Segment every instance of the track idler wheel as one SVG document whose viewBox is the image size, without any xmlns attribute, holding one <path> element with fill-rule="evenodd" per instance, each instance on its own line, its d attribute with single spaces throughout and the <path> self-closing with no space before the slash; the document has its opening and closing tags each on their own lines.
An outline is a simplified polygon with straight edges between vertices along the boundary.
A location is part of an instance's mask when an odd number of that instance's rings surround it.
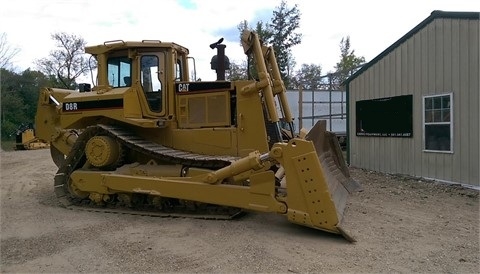
<svg viewBox="0 0 480 274">
<path fill-rule="evenodd" d="M 85 148 L 85 152 L 88 162 L 92 165 L 99 168 L 114 168 L 120 164 L 122 156 L 122 149 L 119 143 L 116 142 L 112 137 L 106 136 L 93 136 L 87 143 Z"/>
</svg>

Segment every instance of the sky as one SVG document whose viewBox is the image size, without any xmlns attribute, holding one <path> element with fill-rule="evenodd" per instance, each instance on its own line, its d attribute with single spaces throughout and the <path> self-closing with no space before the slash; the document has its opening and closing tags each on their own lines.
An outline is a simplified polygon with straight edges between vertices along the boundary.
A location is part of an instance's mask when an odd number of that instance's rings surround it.
<svg viewBox="0 0 480 274">
<path fill-rule="evenodd" d="M 208 46 L 223 36 L 227 55 L 231 61 L 240 62 L 245 58 L 239 39 L 238 24 L 245 19 L 252 27 L 259 21 L 270 22 L 273 12 L 280 4 L 281 0 L 141 0 L 133 1 L 117 0 L 0 0 L 0 33 L 6 33 L 8 46 L 20 50 L 12 60 L 13 69 L 22 71 L 28 68 L 36 69 L 35 60 L 47 57 L 56 46 L 50 35 L 59 32 L 64 32 L 82 37 L 89 46 L 112 40 L 134 41 L 141 40 L 160 40 L 166 42 L 174 42 L 188 48 L 192 57 L 196 59 L 197 76 L 203 80 L 215 80 L 216 73 L 210 69 L 210 60 L 216 52 Z M 351 47 L 356 56 L 363 56 L 367 62 L 374 58 L 425 19 L 435 10 L 452 11 L 480 11 L 480 0 L 405 0 L 401 1 L 359 0 L 330 1 L 318 0 L 285 0 L 290 9 L 296 4 L 301 14 L 300 26 L 297 32 L 303 35 L 302 43 L 291 48 L 298 68 L 303 64 L 321 65 L 323 74 L 334 71 L 334 67 L 340 59 L 340 41 L 349 35 Z"/>
</svg>

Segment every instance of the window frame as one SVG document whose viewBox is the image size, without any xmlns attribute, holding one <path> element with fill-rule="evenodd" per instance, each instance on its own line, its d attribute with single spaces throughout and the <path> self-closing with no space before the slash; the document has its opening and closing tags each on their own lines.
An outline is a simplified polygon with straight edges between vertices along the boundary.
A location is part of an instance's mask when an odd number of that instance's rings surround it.
<svg viewBox="0 0 480 274">
<path fill-rule="evenodd" d="M 454 107 L 453 101 L 454 103 L 453 93 L 445 93 L 441 94 L 427 95 L 422 96 L 422 144 L 423 152 L 441 153 L 454 154 L 454 146 L 453 148 L 454 140 L 453 129 L 454 125 L 453 124 L 454 120 L 453 105 Z M 425 102 L 427 98 L 443 97 L 448 96 L 450 101 L 449 112 L 450 110 L 450 114 L 449 122 L 426 122 L 426 109 Z M 450 135 L 450 146 L 449 150 L 444 150 L 426 149 L 426 125 L 449 125 Z M 443 108 L 439 109 L 443 111 Z"/>
<path fill-rule="evenodd" d="M 144 92 L 146 93 L 149 92 L 163 92 L 163 83 L 161 78 L 160 80 L 160 73 L 161 69 L 160 64 L 160 59 L 158 55 L 156 54 L 145 54 L 140 57 L 140 67 L 141 65 L 140 73 L 140 83 Z M 147 66 L 150 70 L 149 75 L 151 88 L 146 89 L 145 85 L 146 83 L 144 82 L 145 78 L 143 74 L 143 71 L 144 59 L 148 57 L 149 58 L 153 57 L 156 58 L 156 66 Z M 154 88 L 154 80 L 158 80 L 159 87 L 156 91 Z M 151 69 L 156 67 L 158 72 L 152 73 Z"/>
<path fill-rule="evenodd" d="M 140 80 L 140 85 L 146 102 L 148 107 L 148 111 L 153 115 L 162 115 L 165 113 L 165 109 L 166 105 L 165 98 L 166 91 L 165 90 L 165 79 L 162 77 L 164 69 L 164 65 L 165 64 L 161 63 L 165 61 L 165 52 L 161 51 L 145 51 L 140 54 L 139 64 L 140 68 L 139 69 L 138 76 Z M 160 86 L 159 90 L 151 90 L 146 89 L 142 73 L 143 67 L 143 59 L 147 57 L 156 57 L 156 67 L 158 72 L 154 75 L 150 72 L 150 80 L 157 79 Z M 158 104 L 151 104 L 158 100 Z M 152 66 L 149 66 L 149 68 L 151 71 Z"/>
<path fill-rule="evenodd" d="M 125 85 L 119 83 L 125 78 L 123 77 L 130 77 L 130 81 L 131 81 L 132 73 L 132 59 L 125 56 L 112 56 L 108 58 L 107 63 L 107 80 L 110 86 L 114 88 L 120 88 L 131 87 L 131 82 L 129 86 L 124 82 Z M 114 80 L 118 80 L 119 84 L 115 85 L 111 85 L 110 80 L 110 76 L 109 74 L 111 70 L 111 65 L 116 66 L 117 65 L 110 62 L 113 60 L 118 60 L 118 67 L 117 71 L 118 75 Z M 122 63 L 128 64 L 129 68 L 128 75 L 122 75 Z M 128 62 L 124 62 L 124 61 L 128 60 Z"/>
</svg>

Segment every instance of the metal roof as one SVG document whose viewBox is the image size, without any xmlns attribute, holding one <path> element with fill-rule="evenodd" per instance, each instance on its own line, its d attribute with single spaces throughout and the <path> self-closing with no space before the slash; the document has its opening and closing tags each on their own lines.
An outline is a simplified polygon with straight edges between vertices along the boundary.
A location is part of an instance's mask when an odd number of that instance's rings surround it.
<svg viewBox="0 0 480 274">
<path fill-rule="evenodd" d="M 436 10 L 432 12 L 430 16 L 425 19 L 410 31 L 374 58 L 342 83 L 342 85 L 346 85 L 357 77 L 369 68 L 375 64 L 381 59 L 387 55 L 400 45 L 426 26 L 430 23 L 435 19 L 461 19 L 480 20 L 480 12 L 457 12 Z"/>
</svg>

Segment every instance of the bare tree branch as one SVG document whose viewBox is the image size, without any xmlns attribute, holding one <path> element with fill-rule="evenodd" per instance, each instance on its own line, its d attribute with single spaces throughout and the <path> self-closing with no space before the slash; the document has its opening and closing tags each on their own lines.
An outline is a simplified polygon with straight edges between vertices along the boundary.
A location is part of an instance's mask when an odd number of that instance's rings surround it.
<svg viewBox="0 0 480 274">
<path fill-rule="evenodd" d="M 0 36 L 0 68 L 6 68 L 10 63 L 13 58 L 20 50 L 17 48 L 11 48 L 7 41 L 7 37 L 6 33 L 1 33 Z"/>
<path fill-rule="evenodd" d="M 86 44 L 85 40 L 82 38 L 73 34 L 69 34 L 62 32 L 51 34 L 51 38 L 56 42 L 57 49 L 50 52 L 48 57 L 37 60 L 36 63 L 40 71 L 41 71 L 48 75 L 54 75 L 60 82 L 64 83 L 67 88 L 74 88 L 76 84 L 76 80 L 79 76 L 83 75 L 89 71 L 88 59 L 84 53 L 84 48 Z"/>
</svg>

